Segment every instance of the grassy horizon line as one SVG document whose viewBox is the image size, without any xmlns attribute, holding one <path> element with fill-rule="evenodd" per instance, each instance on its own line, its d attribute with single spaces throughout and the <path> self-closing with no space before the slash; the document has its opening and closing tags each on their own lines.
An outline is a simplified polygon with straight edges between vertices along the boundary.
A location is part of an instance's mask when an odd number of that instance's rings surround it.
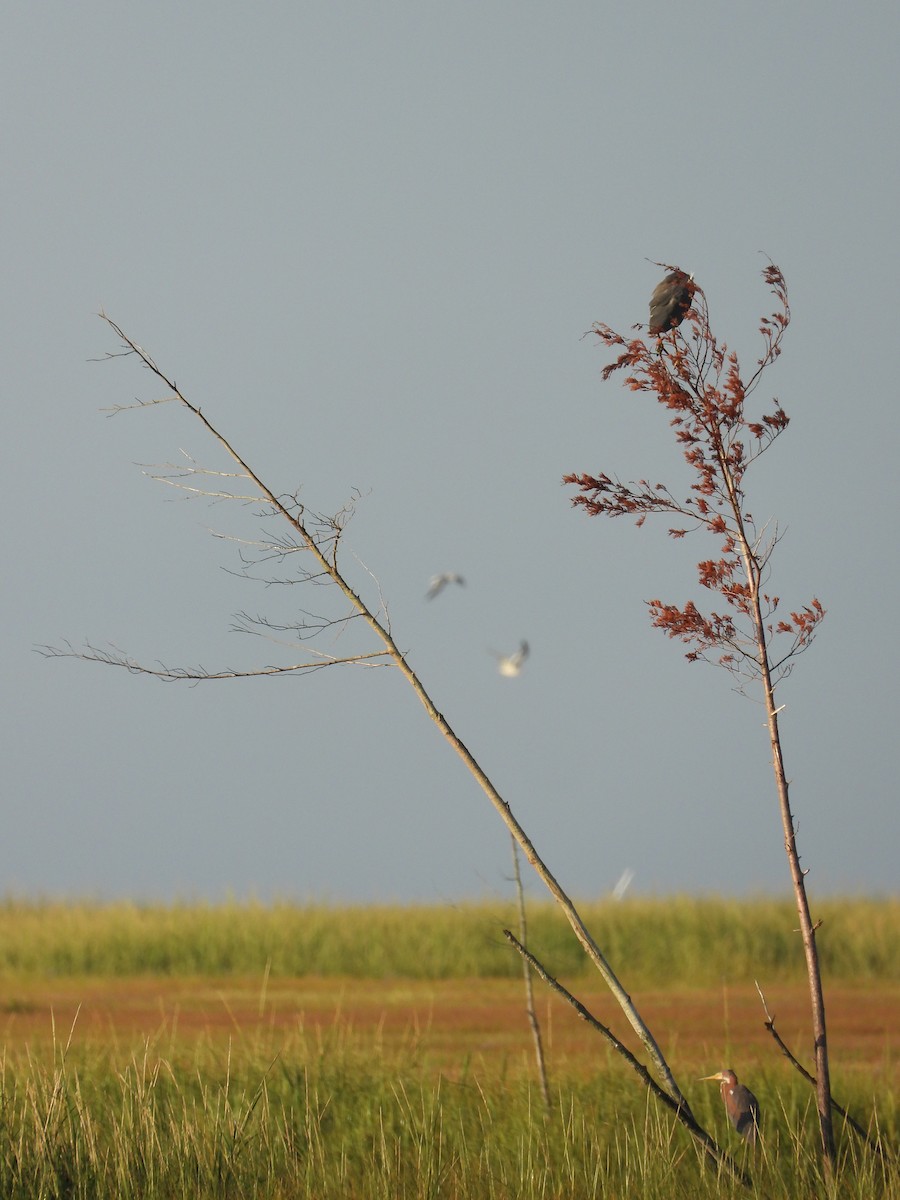
<svg viewBox="0 0 900 1200">
<path fill-rule="evenodd" d="M 170 902 L 25 900 L 7 895 L 0 903 L 0 975 L 252 975 L 266 970 L 275 976 L 342 975 L 363 978 L 405 977 L 434 979 L 515 976 L 522 968 L 503 937 L 502 929 L 516 924 L 514 901 L 495 899 L 454 903 L 356 905 L 276 901 Z M 614 967 L 628 977 L 665 983 L 710 983 L 727 975 L 730 979 L 787 978 L 802 972 L 802 951 L 791 897 L 739 899 L 683 896 L 586 901 L 578 905 L 588 926 Z M 824 966 L 831 980 L 900 980 L 900 897 L 821 900 L 814 905 Z M 528 902 L 531 949 L 553 974 L 576 977 L 590 969 L 564 918 L 550 900 Z"/>
</svg>

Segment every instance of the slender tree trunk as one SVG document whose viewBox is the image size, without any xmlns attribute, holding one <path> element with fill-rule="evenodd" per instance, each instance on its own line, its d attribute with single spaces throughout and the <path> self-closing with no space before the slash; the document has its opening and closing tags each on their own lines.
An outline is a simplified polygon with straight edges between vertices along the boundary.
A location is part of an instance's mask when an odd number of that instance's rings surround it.
<svg viewBox="0 0 900 1200">
<path fill-rule="evenodd" d="M 789 787 L 785 771 L 779 734 L 778 716 L 767 662 L 764 668 L 765 697 L 773 763 L 785 840 L 785 844 L 800 922 L 800 927 L 807 967 L 813 1027 L 817 1103 L 824 1159 L 827 1169 L 834 1169 L 835 1149 L 824 999 L 816 940 L 817 924 L 812 921 L 805 885 L 805 873 L 801 868 L 789 795 Z"/>
<path fill-rule="evenodd" d="M 760 594 L 761 566 L 745 529 L 741 503 L 719 427 L 715 425 L 711 432 L 735 522 L 738 545 L 749 589 L 750 616 L 753 622 L 757 651 L 757 663 L 763 688 L 775 780 L 784 835 L 784 841 L 800 922 L 810 994 L 817 1086 L 817 1103 L 824 1162 L 829 1173 L 834 1169 L 835 1149 L 824 999 L 815 933 L 817 927 L 812 920 L 805 885 L 805 872 L 801 869 L 793 817 L 789 797 L 789 788 L 780 741 L 776 701 Z"/>
<path fill-rule="evenodd" d="M 741 551 L 751 595 L 752 612 L 757 644 L 758 664 L 763 688 L 775 780 L 784 835 L 784 843 L 798 911 L 809 984 L 817 1085 L 817 1104 L 825 1169 L 830 1173 L 834 1167 L 835 1151 L 824 998 L 815 934 L 816 926 L 812 920 L 805 885 L 805 872 L 801 869 L 793 816 L 790 804 L 788 783 L 779 735 L 778 713 L 760 597 L 760 569 L 745 531 L 741 514 L 728 471 L 727 475 L 739 532 Z"/>
<path fill-rule="evenodd" d="M 705 294 L 691 281 L 690 333 L 684 338 L 673 328 L 668 354 L 659 338 L 655 354 L 643 339 L 627 339 L 602 322 L 593 330 L 618 357 L 603 369 L 604 380 L 620 369 L 628 372 L 623 383 L 632 391 L 654 393 L 667 412 L 685 460 L 697 476 L 686 499 L 681 501 L 662 483 L 624 483 L 609 474 L 566 474 L 564 481 L 580 489 L 573 503 L 584 506 L 589 515 L 634 516 L 640 526 L 651 512 L 687 519 L 687 528 L 669 528 L 669 535 L 679 537 L 701 526 L 720 540 L 720 557 L 698 563 L 700 585 L 723 597 L 732 612 L 702 614 L 691 601 L 683 607 L 650 600 L 653 626 L 695 648 L 686 657 L 711 661 L 711 651 L 722 650 L 719 662 L 743 682 L 749 678 L 762 683 L 785 847 L 800 920 L 811 1000 L 819 1118 L 825 1173 L 832 1173 L 835 1160 L 824 1002 L 816 939 L 798 853 L 778 727 L 775 682 L 783 676 L 788 661 L 807 647 L 824 612 L 817 598 L 787 619 L 773 620 L 779 598 L 765 594 L 762 583 L 778 534 L 765 546 L 744 503 L 743 482 L 745 471 L 787 427 L 788 417 L 778 401 L 757 420 L 747 420 L 744 403 L 764 372 L 777 359 L 791 315 L 782 271 L 772 263 L 762 272 L 777 300 L 777 311 L 761 320 L 764 351 L 748 381 L 742 378 L 737 355 L 718 343 L 711 329 Z M 783 634 L 794 640 L 780 660 L 770 648 Z"/>
<path fill-rule="evenodd" d="M 541 1031 L 535 1008 L 531 965 L 527 958 L 522 956 L 527 1015 L 533 1038 L 541 1093 L 545 1110 L 548 1114 L 550 1110 L 550 1098 L 545 1058 Z M 511 834 L 511 844 L 518 910 L 519 941 L 524 948 L 528 949 L 527 919 L 517 843 Z"/>
</svg>

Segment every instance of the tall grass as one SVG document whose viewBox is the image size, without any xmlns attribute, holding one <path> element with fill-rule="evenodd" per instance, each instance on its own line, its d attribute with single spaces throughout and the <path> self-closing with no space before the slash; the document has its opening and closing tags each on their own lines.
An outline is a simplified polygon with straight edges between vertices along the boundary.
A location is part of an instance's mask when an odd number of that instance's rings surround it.
<svg viewBox="0 0 900 1200">
<path fill-rule="evenodd" d="M 386 1038 L 338 1020 L 323 1026 L 264 1019 L 268 979 L 308 974 L 443 979 L 520 974 L 500 930 L 514 919 L 512 907 L 486 903 L 449 907 L 328 908 L 324 906 L 71 904 L 8 901 L 0 907 L 0 974 L 6 977 L 169 975 L 254 977 L 261 983 L 258 1020 L 243 1028 L 234 1019 L 227 1043 L 220 1027 L 186 1036 L 175 1020 L 155 1022 L 156 1036 L 131 1042 L 125 1029 L 97 1041 L 96 1024 L 16 1043 L 9 1031 L 0 1067 L 0 1196 L 5 1200 L 225 1200 L 233 1197 L 314 1200 L 619 1200 L 702 1200 L 751 1194 L 782 1200 L 826 1195 L 853 1200 L 900 1199 L 900 1171 L 839 1128 L 841 1165 L 833 1190 L 820 1176 L 813 1094 L 775 1055 L 751 1077 L 763 1111 L 763 1146 L 752 1158 L 724 1121 L 717 1089 L 698 1083 L 690 1091 L 699 1118 L 754 1176 L 753 1193 L 712 1170 L 688 1137 L 615 1060 L 598 1052 L 594 1072 L 559 1055 L 554 1066 L 552 1111 L 546 1115 L 527 1057 L 471 1054 L 471 1040 L 448 1049 L 429 1025 Z M 676 899 L 583 905 L 593 933 L 625 976 L 655 983 L 719 984 L 726 963 L 729 978 L 802 974 L 791 902 Z M 894 980 L 900 968 L 900 903 L 854 900 L 821 905 L 823 944 L 832 978 Z M 550 905 L 536 904 L 530 912 L 531 944 L 554 972 L 572 975 L 585 970 L 573 938 Z M 897 1099 L 881 1086 L 877 1109 L 863 1073 L 849 1069 L 836 1083 L 842 1100 L 855 1115 L 872 1114 L 873 1130 L 894 1145 L 900 1135 Z M 888 1042 L 878 1071 L 887 1079 L 895 1070 Z M 690 1059 L 672 1066 L 696 1076 Z"/>
<path fill-rule="evenodd" d="M 202 1200 L 224 1197 L 314 1198 L 318 1200 L 578 1200 L 582 1197 L 682 1200 L 759 1195 L 775 1200 L 830 1195 L 867 1200 L 900 1195 L 900 1173 L 842 1134 L 839 1182 L 830 1193 L 819 1175 L 815 1121 L 808 1092 L 778 1092 L 775 1082 L 757 1085 L 764 1112 L 764 1143 L 754 1156 L 726 1129 L 711 1091 L 697 1114 L 714 1126 L 755 1180 L 752 1194 L 710 1168 L 686 1135 L 616 1068 L 588 1081 L 556 1079 L 551 1113 L 545 1116 L 539 1090 L 522 1078 L 481 1078 L 464 1070 L 436 1081 L 423 1073 L 409 1050 L 382 1051 L 339 1026 L 311 1038 L 300 1031 L 289 1041 L 268 1045 L 264 1036 L 238 1040 L 230 1050 L 197 1044 L 191 1064 L 173 1065 L 163 1044 L 148 1042 L 117 1070 L 110 1070 L 106 1048 L 58 1041 L 44 1061 L 8 1053 L 0 1069 L 0 1194 L 7 1200 L 76 1197 L 92 1200 Z"/>
<path fill-rule="evenodd" d="M 235 903 L 157 905 L 7 901 L 0 904 L 0 974 L 77 976 L 178 975 L 256 975 L 267 969 L 273 976 L 334 975 L 375 978 L 398 977 L 435 979 L 514 976 L 521 968 L 500 932 L 516 922 L 512 903 L 469 903 L 453 906 L 332 907 L 317 905 Z M 633 983 L 663 982 L 708 985 L 726 976 L 735 983 L 763 976 L 770 981 L 802 971 L 802 956 L 792 901 L 679 898 L 581 904 L 588 926 L 616 970 Z M 900 980 L 900 899 L 881 900 L 833 899 L 817 904 L 815 915 L 823 921 L 818 944 L 829 980 Z M 590 969 L 564 920 L 550 903 L 532 903 L 528 916 L 532 949 L 556 975 L 576 976 Z"/>
</svg>

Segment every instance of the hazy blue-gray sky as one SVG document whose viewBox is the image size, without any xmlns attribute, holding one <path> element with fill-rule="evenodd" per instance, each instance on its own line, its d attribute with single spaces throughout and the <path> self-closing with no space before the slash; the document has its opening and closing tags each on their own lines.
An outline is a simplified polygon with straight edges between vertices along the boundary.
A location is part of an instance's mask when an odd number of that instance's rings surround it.
<svg viewBox="0 0 900 1200">
<path fill-rule="evenodd" d="M 767 252 L 786 272 L 794 317 L 783 355 L 755 400 L 778 394 L 793 422 L 749 482 L 757 520 L 776 515 L 783 533 L 773 584 L 789 608 L 818 595 L 829 611 L 818 640 L 783 690 L 783 732 L 804 861 L 816 892 L 897 890 L 898 645 L 896 308 L 900 9 L 893 3 L 423 3 L 14 4 L 5 14 L 2 78 L 6 372 L 3 686 L 6 775 L 0 890 L 68 895 L 438 900 L 505 891 L 509 851 L 503 826 L 394 671 L 329 670 L 304 679 L 178 687 L 33 653 L 39 642 L 113 642 L 138 659 L 215 668 L 294 659 L 293 653 L 228 631 L 241 608 L 286 620 L 312 599 L 296 589 L 259 589 L 232 576 L 237 550 L 207 531 L 248 532 L 246 511 L 179 501 L 134 466 L 189 455 L 219 462 L 198 424 L 172 405 L 106 419 L 100 408 L 161 394 L 133 362 L 89 362 L 116 345 L 95 314 L 100 305 L 147 349 L 272 485 L 327 513 L 361 492 L 344 559 L 353 583 L 371 593 L 377 576 L 399 641 L 436 701 L 508 800 L 561 882 L 578 896 L 604 893 L 629 866 L 641 891 L 786 889 L 787 877 L 761 709 L 649 627 L 644 601 L 691 595 L 704 541 L 669 542 L 661 525 L 592 521 L 571 509 L 560 476 L 575 469 L 683 480 L 662 412 L 599 375 L 606 355 L 584 332 L 598 319 L 624 330 L 645 318 L 660 259 L 692 269 L 707 293 L 714 326 L 749 366 L 758 353 L 757 318 L 772 307 L 760 275 Z M 488 647 L 509 653 L 525 637 L 533 651 L 519 679 L 500 678 Z M 429 576 L 459 570 L 468 583 L 425 603 Z"/>
</svg>

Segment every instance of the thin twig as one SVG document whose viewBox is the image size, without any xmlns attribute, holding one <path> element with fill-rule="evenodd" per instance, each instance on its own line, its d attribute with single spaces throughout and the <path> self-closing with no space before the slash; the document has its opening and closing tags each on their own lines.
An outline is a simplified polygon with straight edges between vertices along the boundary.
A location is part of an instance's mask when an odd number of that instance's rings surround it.
<svg viewBox="0 0 900 1200">
<path fill-rule="evenodd" d="M 783 1040 L 775 1027 L 775 1016 L 769 1012 L 766 999 L 758 981 L 754 981 L 764 1010 L 766 1019 L 764 1024 L 783 1054 L 799 1074 L 815 1089 L 818 1083 L 815 1077 L 805 1069 Z M 845 1121 L 849 1126 L 868 1146 L 879 1154 L 883 1161 L 893 1161 L 896 1157 L 895 1152 L 884 1145 L 880 1138 L 873 1138 L 831 1095 L 831 1106 Z"/>
<path fill-rule="evenodd" d="M 73 658 L 126 669 L 130 673 L 150 676 L 169 682 L 194 682 L 280 676 L 318 671 L 330 666 L 345 665 L 358 665 L 371 668 L 388 666 L 384 659 L 388 652 L 380 651 L 341 658 L 324 655 L 317 661 L 280 666 L 259 667 L 244 671 L 234 670 L 207 671 L 203 668 L 171 668 L 161 664 L 155 668 L 135 661 L 116 649 L 107 651 L 87 643 L 83 649 L 77 649 L 64 642 L 64 648 L 46 645 L 37 647 L 37 652 L 46 658 Z M 309 654 L 320 653 L 310 649 Z"/>
<path fill-rule="evenodd" d="M 603 1024 L 546 969 L 518 940 L 509 929 L 503 929 L 504 936 L 547 985 L 565 999 L 575 1011 L 579 1017 L 603 1036 L 617 1053 L 624 1059 L 651 1093 L 674 1114 L 700 1144 L 706 1155 L 719 1165 L 724 1167 L 747 1188 L 752 1188 L 752 1180 L 699 1124 L 688 1106 L 684 1103 L 678 1103 L 655 1081 L 646 1068 L 607 1026 Z"/>
<path fill-rule="evenodd" d="M 546 1112 L 550 1112 L 550 1099 L 546 1063 L 540 1026 L 535 1009 L 532 975 L 532 968 L 527 958 L 522 958 L 526 1003 L 526 1010 L 534 1044 L 541 1093 Z M 519 935 L 520 943 L 523 947 L 527 946 L 527 919 L 517 843 L 511 835 L 513 865 L 519 920 Z"/>
</svg>

